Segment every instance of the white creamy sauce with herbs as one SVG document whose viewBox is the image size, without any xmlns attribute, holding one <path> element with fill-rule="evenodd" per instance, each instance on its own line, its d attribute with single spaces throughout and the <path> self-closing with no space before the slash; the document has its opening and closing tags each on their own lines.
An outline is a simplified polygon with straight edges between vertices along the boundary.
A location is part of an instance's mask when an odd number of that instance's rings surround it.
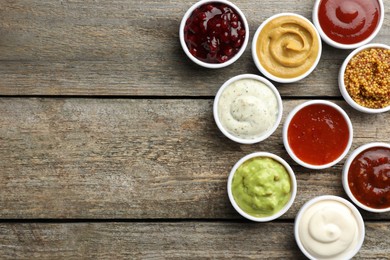
<svg viewBox="0 0 390 260">
<path fill-rule="evenodd" d="M 221 123 L 226 130 L 233 135 L 245 139 L 255 139 L 271 129 L 278 117 L 278 101 L 273 91 L 266 84 L 254 79 L 242 79 L 234 82 L 225 88 L 220 97 L 218 105 L 218 115 Z"/>
<path fill-rule="evenodd" d="M 328 200 L 317 202 L 307 209 L 304 213 L 299 224 L 299 236 L 304 247 L 310 253 L 318 259 L 343 259 L 357 246 L 359 235 L 358 224 L 357 220 L 352 212 L 347 206 L 340 202 Z"/>
</svg>

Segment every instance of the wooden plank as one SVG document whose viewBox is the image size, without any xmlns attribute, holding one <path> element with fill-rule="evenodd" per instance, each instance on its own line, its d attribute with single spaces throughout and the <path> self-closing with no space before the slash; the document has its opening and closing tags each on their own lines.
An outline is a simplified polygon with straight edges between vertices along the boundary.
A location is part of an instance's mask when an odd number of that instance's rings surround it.
<svg viewBox="0 0 390 260">
<path fill-rule="evenodd" d="M 118 95 L 135 96 L 139 95 L 156 96 L 213 96 L 224 81 L 238 74 L 247 73 L 260 74 L 252 61 L 249 44 L 244 54 L 234 65 L 218 70 L 203 69 L 195 65 L 186 57 L 179 44 L 178 31 L 180 20 L 192 3 L 175 0 L 171 1 L 129 1 L 125 0 L 77 1 L 23 0 L 1 1 L 0 9 L 0 95 Z M 322 58 L 316 70 L 307 78 L 297 83 L 287 84 L 276 84 L 283 96 L 340 96 L 337 86 L 337 74 L 342 61 L 350 51 L 333 49 L 325 44 Z M 250 26 L 251 40 L 255 31 L 262 21 L 277 12 L 296 12 L 310 19 L 313 5 L 312 1 L 299 1 L 282 0 L 278 1 L 241 1 L 235 2 L 246 15 Z M 385 16 L 383 27 L 374 42 L 390 43 L 390 18 Z M 390 7 L 390 0 L 383 0 L 387 13 Z"/>
<path fill-rule="evenodd" d="M 187 100 L 165 99 L 161 100 L 135 99 L 37 99 L 1 98 L 0 106 L 0 218 L 6 219 L 49 218 L 138 218 L 218 218 L 222 219 L 239 218 L 229 203 L 226 193 L 226 182 L 230 169 L 243 156 L 254 151 L 268 151 L 279 155 L 292 164 L 298 179 L 298 195 L 293 207 L 283 218 L 293 219 L 303 203 L 316 195 L 329 194 L 345 196 L 340 180 L 343 161 L 330 169 L 318 171 L 307 170 L 292 163 L 284 148 L 281 138 L 281 125 L 269 139 L 254 145 L 240 145 L 226 139 L 216 127 L 212 114 L 212 100 Z M 354 125 L 355 131 L 353 148 L 371 141 L 390 141 L 390 114 L 369 115 L 360 113 L 350 108 L 343 102 L 336 102 L 346 109 Z M 285 100 L 283 122 L 288 112 L 303 100 Z M 376 215 L 364 213 L 367 218 L 388 218 L 390 213 Z"/>
<path fill-rule="evenodd" d="M 295 242 L 293 232 L 293 223 L 243 223 L 221 222 L 174 222 L 162 223 L 150 222 L 144 223 L 87 223 L 45 224 L 34 223 L 24 224 L 0 224 L 0 253 L 3 259 L 76 259 L 87 257 L 91 259 L 167 259 L 197 259 L 202 258 L 225 259 L 257 259 L 261 258 L 274 259 L 305 259 Z M 381 222 L 377 223 L 367 222 L 366 227 L 366 235 L 364 243 L 361 249 L 354 259 L 387 259 L 390 254 L 390 249 L 385 238 L 390 236 L 390 222 Z"/>
</svg>

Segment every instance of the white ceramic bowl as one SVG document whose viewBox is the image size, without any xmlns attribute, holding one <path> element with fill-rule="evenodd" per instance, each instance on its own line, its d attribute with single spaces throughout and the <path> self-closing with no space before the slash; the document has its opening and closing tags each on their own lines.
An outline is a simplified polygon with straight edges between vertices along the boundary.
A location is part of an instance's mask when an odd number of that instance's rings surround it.
<svg viewBox="0 0 390 260">
<path fill-rule="evenodd" d="M 375 147 L 382 147 L 390 149 L 390 145 L 389 143 L 377 142 L 372 142 L 361 146 L 353 151 L 347 159 L 345 163 L 343 168 L 342 179 L 343 187 L 346 193 L 351 200 L 359 207 L 367 211 L 377 213 L 390 212 L 390 207 L 386 208 L 380 209 L 369 207 L 365 205 L 358 201 L 352 193 L 349 186 L 348 181 L 348 174 L 351 164 L 356 157 L 357 156 L 362 152 L 370 148 Z"/>
<path fill-rule="evenodd" d="M 352 124 L 350 119 L 346 113 L 342 108 L 335 104 L 329 101 L 323 100 L 310 100 L 312 101 L 307 101 L 298 105 L 290 112 L 285 121 L 283 128 L 283 141 L 285 148 L 292 159 L 299 164 L 307 168 L 314 169 L 323 169 L 328 168 L 336 164 L 346 156 L 352 144 L 353 136 L 353 129 Z M 349 137 L 347 145 L 341 155 L 333 161 L 326 164 L 320 165 L 314 165 L 306 162 L 302 160 L 297 156 L 295 154 L 290 146 L 288 139 L 288 128 L 293 118 L 301 109 L 311 105 L 315 105 L 316 104 L 320 104 L 329 106 L 335 109 L 342 115 L 346 122 L 348 126 L 349 133 Z"/>
<path fill-rule="evenodd" d="M 256 66 L 263 75 L 272 80 L 277 82 L 284 83 L 290 83 L 298 81 L 308 76 L 316 67 L 320 59 L 322 51 L 322 44 L 320 36 L 317 30 L 313 24 L 306 18 L 300 15 L 293 13 L 280 13 L 272 16 L 267 19 L 263 22 L 261 24 L 256 31 L 253 38 L 252 43 L 252 57 Z M 259 35 L 266 24 L 267 24 L 271 21 L 277 18 L 284 16 L 292 16 L 297 17 L 303 20 L 312 27 L 315 32 L 316 36 L 318 40 L 319 47 L 318 54 L 315 61 L 308 71 L 296 77 L 292 78 L 284 78 L 276 76 L 272 74 L 263 67 L 259 60 L 257 53 L 257 42 Z"/>
<path fill-rule="evenodd" d="M 180 24 L 179 35 L 181 45 L 184 51 L 189 58 L 195 63 L 203 67 L 213 69 L 222 68 L 232 64 L 243 54 L 245 50 L 249 40 L 249 26 L 246 18 L 242 11 L 234 4 L 229 1 L 223 0 L 201 0 L 192 5 L 187 11 L 184 15 L 182 19 Z M 221 63 L 208 63 L 200 60 L 191 54 L 185 42 L 184 34 L 185 26 L 187 20 L 191 15 L 195 9 L 199 7 L 209 3 L 221 3 L 229 6 L 237 12 L 241 18 L 244 24 L 245 30 L 245 38 L 240 50 L 235 55 L 225 62 Z"/>
<path fill-rule="evenodd" d="M 352 44 L 346 44 L 340 43 L 329 38 L 327 34 L 323 31 L 319 21 L 318 12 L 319 14 L 319 8 L 320 2 L 323 0 L 316 0 L 314 6 L 312 13 L 312 17 L 314 25 L 315 25 L 322 39 L 329 45 L 336 48 L 343 49 L 354 49 L 368 43 L 377 35 L 381 28 L 384 20 L 384 8 L 383 1 L 381 0 L 377 0 L 379 4 L 380 8 L 379 12 L 381 14 L 380 15 L 377 27 L 369 37 L 365 39 L 360 42 Z"/>
<path fill-rule="evenodd" d="M 344 257 L 339 259 L 350 259 L 357 254 L 361 247 L 364 241 L 365 233 L 365 228 L 363 219 L 360 213 L 353 204 L 346 200 L 340 197 L 331 195 L 322 195 L 324 196 L 319 196 L 312 199 L 307 202 L 302 206 L 297 215 L 295 219 L 294 232 L 295 239 L 300 249 L 304 255 L 310 259 L 314 260 L 318 259 L 309 252 L 305 247 L 302 242 L 299 234 L 299 230 L 301 222 L 303 215 L 307 212 L 309 208 L 318 203 L 325 201 L 334 201 L 339 202 L 343 204 L 348 208 L 349 208 L 356 220 L 358 228 L 358 236 L 356 246 L 348 252 L 345 253 Z M 328 228 L 330 232 L 335 227 L 330 224 L 324 228 Z M 331 220 L 330 217 L 321 221 L 324 222 Z M 338 259 L 336 258 L 323 258 L 326 259 Z M 326 241 L 329 243 L 330 241 Z M 322 232 L 325 233 L 325 231 Z"/>
<path fill-rule="evenodd" d="M 266 152 L 254 152 L 256 153 L 249 154 L 240 159 L 234 166 L 231 171 L 228 178 L 227 186 L 228 196 L 230 201 L 232 205 L 239 214 L 244 217 L 250 220 L 257 222 L 266 222 L 271 221 L 283 215 L 290 208 L 294 201 L 296 196 L 297 190 L 297 185 L 296 178 L 294 172 L 287 162 L 280 157 L 274 154 Z M 255 217 L 247 213 L 240 208 L 236 202 L 232 193 L 232 183 L 234 175 L 236 171 L 239 167 L 242 164 L 246 161 L 256 157 L 265 157 L 273 159 L 283 165 L 289 174 L 291 183 L 291 196 L 289 200 L 283 208 L 279 211 L 273 215 L 266 217 Z"/>
<path fill-rule="evenodd" d="M 223 134 L 230 139 L 238 143 L 245 144 L 251 144 L 260 142 L 264 140 L 270 136 L 277 128 L 281 120 L 283 111 L 283 107 L 282 100 L 278 91 L 272 83 L 266 79 L 257 75 L 251 74 L 242 74 L 234 77 L 225 82 L 220 88 L 217 93 L 215 97 L 213 108 L 213 113 L 215 121 L 218 127 Z M 278 114 L 274 124 L 269 130 L 260 135 L 255 138 L 247 139 L 237 136 L 227 131 L 221 121 L 219 117 L 219 110 L 218 105 L 222 94 L 227 87 L 234 82 L 243 79 L 253 79 L 265 84 L 272 91 L 276 98 L 278 105 Z"/>
<path fill-rule="evenodd" d="M 340 91 L 343 97 L 348 104 L 355 109 L 361 112 L 374 114 L 372 113 L 380 113 L 390 111 L 390 106 L 385 107 L 376 109 L 372 108 L 365 107 L 357 103 L 352 99 L 347 90 L 345 85 L 344 78 L 345 71 L 348 64 L 353 57 L 360 52 L 367 49 L 373 48 L 377 48 L 390 49 L 390 46 L 388 45 L 376 43 L 371 43 L 373 44 L 368 44 L 360 47 L 351 52 L 344 61 L 340 69 L 338 77 L 338 82 Z"/>
</svg>

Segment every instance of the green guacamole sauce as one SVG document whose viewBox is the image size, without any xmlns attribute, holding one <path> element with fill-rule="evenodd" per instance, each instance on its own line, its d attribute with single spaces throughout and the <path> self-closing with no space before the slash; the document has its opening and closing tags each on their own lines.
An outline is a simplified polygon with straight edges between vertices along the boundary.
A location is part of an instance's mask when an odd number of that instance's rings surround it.
<svg viewBox="0 0 390 260">
<path fill-rule="evenodd" d="M 289 174 L 283 165 L 271 158 L 265 157 L 255 157 L 244 162 L 236 171 L 233 177 L 232 184 L 232 193 L 235 201 L 242 210 L 248 214 L 255 217 L 266 217 L 275 214 L 285 206 L 289 200 L 291 195 L 291 182 Z"/>
</svg>

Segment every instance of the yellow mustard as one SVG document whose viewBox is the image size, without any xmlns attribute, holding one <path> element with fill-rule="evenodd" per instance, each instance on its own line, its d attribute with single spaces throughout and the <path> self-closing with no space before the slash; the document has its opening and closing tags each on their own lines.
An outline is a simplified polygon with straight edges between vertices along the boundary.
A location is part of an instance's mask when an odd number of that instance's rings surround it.
<svg viewBox="0 0 390 260">
<path fill-rule="evenodd" d="M 292 78 L 300 76 L 309 70 L 313 66 L 319 54 L 319 48 L 320 40 L 312 24 L 299 17 L 287 15 L 278 17 L 268 22 L 262 29 L 257 39 L 256 50 L 257 55 L 262 66 L 271 74 L 277 77 L 284 78 Z"/>
</svg>

